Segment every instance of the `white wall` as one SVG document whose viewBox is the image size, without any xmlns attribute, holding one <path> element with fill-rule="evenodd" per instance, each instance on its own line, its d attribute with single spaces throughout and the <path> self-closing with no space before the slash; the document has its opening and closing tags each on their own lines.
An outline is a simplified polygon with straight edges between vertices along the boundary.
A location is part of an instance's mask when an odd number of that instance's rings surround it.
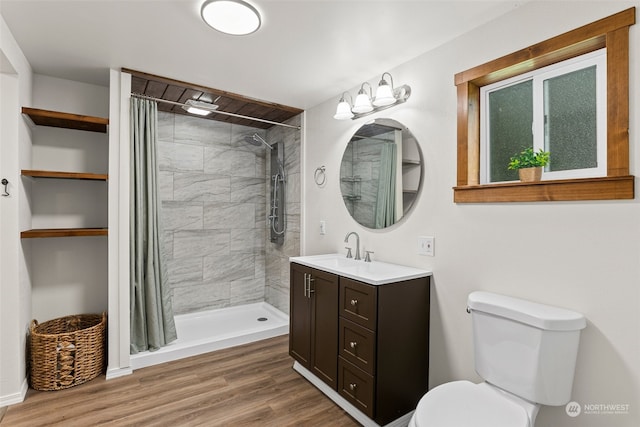
<svg viewBox="0 0 640 427">
<path fill-rule="evenodd" d="M 357 230 L 365 249 L 376 251 L 373 258 L 432 270 L 430 386 L 457 379 L 480 381 L 473 368 L 470 316 L 465 312 L 467 295 L 474 290 L 487 290 L 569 308 L 585 314 L 589 325 L 583 330 L 572 399 L 581 404 L 629 404 L 629 413 L 620 415 L 582 414 L 579 419 L 570 418 L 563 407 L 543 407 L 538 417 L 538 426 L 640 426 L 640 333 L 640 209 L 637 200 L 625 201 L 480 204 L 454 204 L 452 187 L 456 185 L 456 96 L 454 74 L 626 9 L 635 4 L 620 2 L 572 2 L 532 2 L 435 50 L 390 70 L 381 70 L 369 80 L 374 87 L 383 71 L 391 71 L 396 84 L 410 84 L 413 92 L 407 103 L 379 114 L 405 123 L 419 142 L 425 158 L 424 188 L 413 211 L 399 224 L 382 231 L 366 230 L 349 217 L 340 195 L 338 177 L 343 150 L 354 131 L 372 117 L 351 121 L 337 121 L 332 118 L 341 91 L 349 89 L 354 95 L 358 88 L 336 88 L 336 97 L 308 111 L 303 156 L 303 254 L 344 252 L 343 238 L 348 231 Z M 631 174 L 637 173 L 640 113 L 639 66 L 640 30 L 636 24 L 630 31 L 630 128 Z M 416 255 L 416 236 L 435 236 L 435 258 Z M 323 164 L 327 169 L 327 184 L 320 188 L 313 182 L 313 171 Z M 319 235 L 319 220 L 326 220 L 327 235 Z"/>
<path fill-rule="evenodd" d="M 8 189 L 11 196 L 0 198 L 0 407 L 22 401 L 27 390 L 25 358 L 26 336 L 31 315 L 30 292 L 25 255 L 29 253 L 29 244 L 21 244 L 17 230 L 30 225 L 29 205 L 20 177 L 20 169 L 30 161 L 29 154 L 31 145 L 29 132 L 18 112 L 21 105 L 27 105 L 31 102 L 32 76 L 31 68 L 4 21 L 0 15 L 0 178 L 6 178 L 10 183 Z"/>
</svg>

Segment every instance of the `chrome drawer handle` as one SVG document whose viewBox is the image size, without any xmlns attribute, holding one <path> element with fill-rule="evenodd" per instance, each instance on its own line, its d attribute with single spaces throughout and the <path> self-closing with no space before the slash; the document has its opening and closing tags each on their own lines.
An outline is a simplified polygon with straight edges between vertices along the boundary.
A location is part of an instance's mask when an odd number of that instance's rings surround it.
<svg viewBox="0 0 640 427">
<path fill-rule="evenodd" d="M 355 349 L 357 345 L 357 342 L 353 341 L 349 343 L 351 344 L 350 345 L 351 349 Z"/>
<path fill-rule="evenodd" d="M 353 383 L 350 383 L 349 386 L 350 390 L 353 391 L 357 388 L 357 384 Z"/>
<path fill-rule="evenodd" d="M 357 307 L 358 301 L 357 299 L 356 299 L 352 299 L 350 302 L 351 306 L 355 307 L 356 305 Z"/>
</svg>

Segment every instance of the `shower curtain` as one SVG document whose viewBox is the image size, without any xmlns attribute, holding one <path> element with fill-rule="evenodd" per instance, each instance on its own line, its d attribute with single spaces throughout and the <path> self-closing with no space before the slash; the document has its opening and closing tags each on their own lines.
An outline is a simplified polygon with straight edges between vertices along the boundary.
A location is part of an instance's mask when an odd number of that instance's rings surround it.
<svg viewBox="0 0 640 427">
<path fill-rule="evenodd" d="M 375 217 L 375 224 L 374 228 L 379 229 L 395 224 L 396 219 L 396 164 L 397 148 L 395 143 L 383 143 L 381 150 L 379 173 L 378 190 L 377 195 Z"/>
<path fill-rule="evenodd" d="M 130 353 L 134 354 L 146 350 L 156 350 L 177 338 L 171 301 L 171 295 L 167 279 L 166 268 L 163 262 L 161 246 L 162 242 L 158 190 L 157 141 L 157 102 L 131 98 L 131 161 L 130 170 L 131 184 L 130 207 L 130 254 L 131 258 L 130 271 L 130 326 L 131 330 L 130 343 Z"/>
</svg>

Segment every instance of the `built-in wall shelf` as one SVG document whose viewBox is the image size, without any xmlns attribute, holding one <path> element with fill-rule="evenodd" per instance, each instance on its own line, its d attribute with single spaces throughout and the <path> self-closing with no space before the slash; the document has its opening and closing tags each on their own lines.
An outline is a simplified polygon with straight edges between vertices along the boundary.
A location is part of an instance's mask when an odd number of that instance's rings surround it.
<svg viewBox="0 0 640 427">
<path fill-rule="evenodd" d="M 78 130 L 106 133 L 109 120 L 105 118 L 61 112 L 32 108 L 22 107 L 22 113 L 28 116 L 35 125 L 64 128 Z"/>
<path fill-rule="evenodd" d="M 66 237 L 102 236 L 106 236 L 108 233 L 108 228 L 67 228 L 63 229 L 32 229 L 21 232 L 21 238 L 43 238 Z"/>
<path fill-rule="evenodd" d="M 67 179 L 86 180 L 97 180 L 104 181 L 108 180 L 108 174 L 83 173 L 71 172 L 46 171 L 44 170 L 22 170 L 21 173 L 24 176 L 39 178 Z"/>
<path fill-rule="evenodd" d="M 408 159 L 402 159 L 402 164 L 406 166 L 413 165 L 420 165 L 421 163 L 421 161 L 420 160 Z"/>
<path fill-rule="evenodd" d="M 22 107 L 22 113 L 30 120 L 33 125 L 103 133 L 107 133 L 109 120 L 105 118 L 26 107 Z M 106 236 L 108 232 L 107 228 L 93 228 L 55 228 L 26 230 L 21 232 L 21 238 L 44 238 L 90 236 Z M 34 169 L 22 169 L 21 175 L 39 179 L 86 180 L 95 181 L 108 181 L 108 174 L 80 172 L 70 172 Z"/>
</svg>

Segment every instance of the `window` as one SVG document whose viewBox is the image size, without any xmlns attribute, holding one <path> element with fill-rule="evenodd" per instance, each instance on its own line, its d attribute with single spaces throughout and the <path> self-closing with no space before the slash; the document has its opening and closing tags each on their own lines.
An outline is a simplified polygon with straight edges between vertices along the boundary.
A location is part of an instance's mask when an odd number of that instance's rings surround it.
<svg viewBox="0 0 640 427">
<path fill-rule="evenodd" d="M 629 174 L 629 27 L 635 23 L 635 7 L 618 13 L 455 75 L 458 103 L 457 138 L 457 184 L 454 188 L 454 203 L 464 203 L 570 200 L 606 200 L 634 198 L 634 177 Z M 496 180 L 489 179 L 491 167 L 487 167 L 487 156 L 499 156 L 500 149 L 507 150 L 497 142 L 486 150 L 481 149 L 481 116 L 492 111 L 482 104 L 480 92 L 486 87 L 515 78 L 512 85 L 504 87 L 504 91 L 496 91 L 496 108 L 509 97 L 517 99 L 520 104 L 510 104 L 510 108 L 523 108 L 527 101 L 516 95 L 529 89 L 523 78 L 527 73 L 544 74 L 549 66 L 602 51 L 606 58 L 605 85 L 597 86 L 596 93 L 601 89 L 606 92 L 606 101 L 597 100 L 596 105 L 605 107 L 603 112 L 589 113 L 596 115 L 595 164 L 593 138 L 585 152 L 576 157 L 576 150 L 566 143 L 567 137 L 578 130 L 556 126 L 564 121 L 556 116 L 567 112 L 563 90 L 570 90 L 572 80 L 583 82 L 577 87 L 585 88 L 584 80 L 593 79 L 588 74 L 594 72 L 589 67 L 547 76 L 547 83 L 542 82 L 542 91 L 547 90 L 550 95 L 547 111 L 551 118 L 547 145 L 534 137 L 535 132 L 529 136 L 531 145 L 538 143 L 556 153 L 557 162 L 547 173 L 559 172 L 538 183 L 523 183 L 496 176 Z M 531 80 L 532 123 L 536 121 L 535 81 Z M 594 131 L 593 127 L 579 130 L 591 137 Z M 596 64 L 595 73 L 596 86 L 601 78 Z M 594 172 L 596 168 L 606 169 L 606 173 Z M 524 132 L 525 125 L 519 124 L 521 128 L 518 132 Z M 600 133 L 606 134 L 602 145 Z M 598 114 L 604 114 L 603 124 Z M 568 147 L 563 154 L 563 145 Z M 571 176 L 578 173 L 579 178 Z"/>
<path fill-rule="evenodd" d="M 559 179 L 606 176 L 606 53 L 604 49 L 480 88 L 481 112 L 481 184 L 518 180 L 517 171 L 507 169 L 507 165 L 511 157 L 528 147 L 533 147 L 535 152 L 541 149 L 551 152 L 551 160 L 543 172 L 543 179 Z"/>
</svg>

